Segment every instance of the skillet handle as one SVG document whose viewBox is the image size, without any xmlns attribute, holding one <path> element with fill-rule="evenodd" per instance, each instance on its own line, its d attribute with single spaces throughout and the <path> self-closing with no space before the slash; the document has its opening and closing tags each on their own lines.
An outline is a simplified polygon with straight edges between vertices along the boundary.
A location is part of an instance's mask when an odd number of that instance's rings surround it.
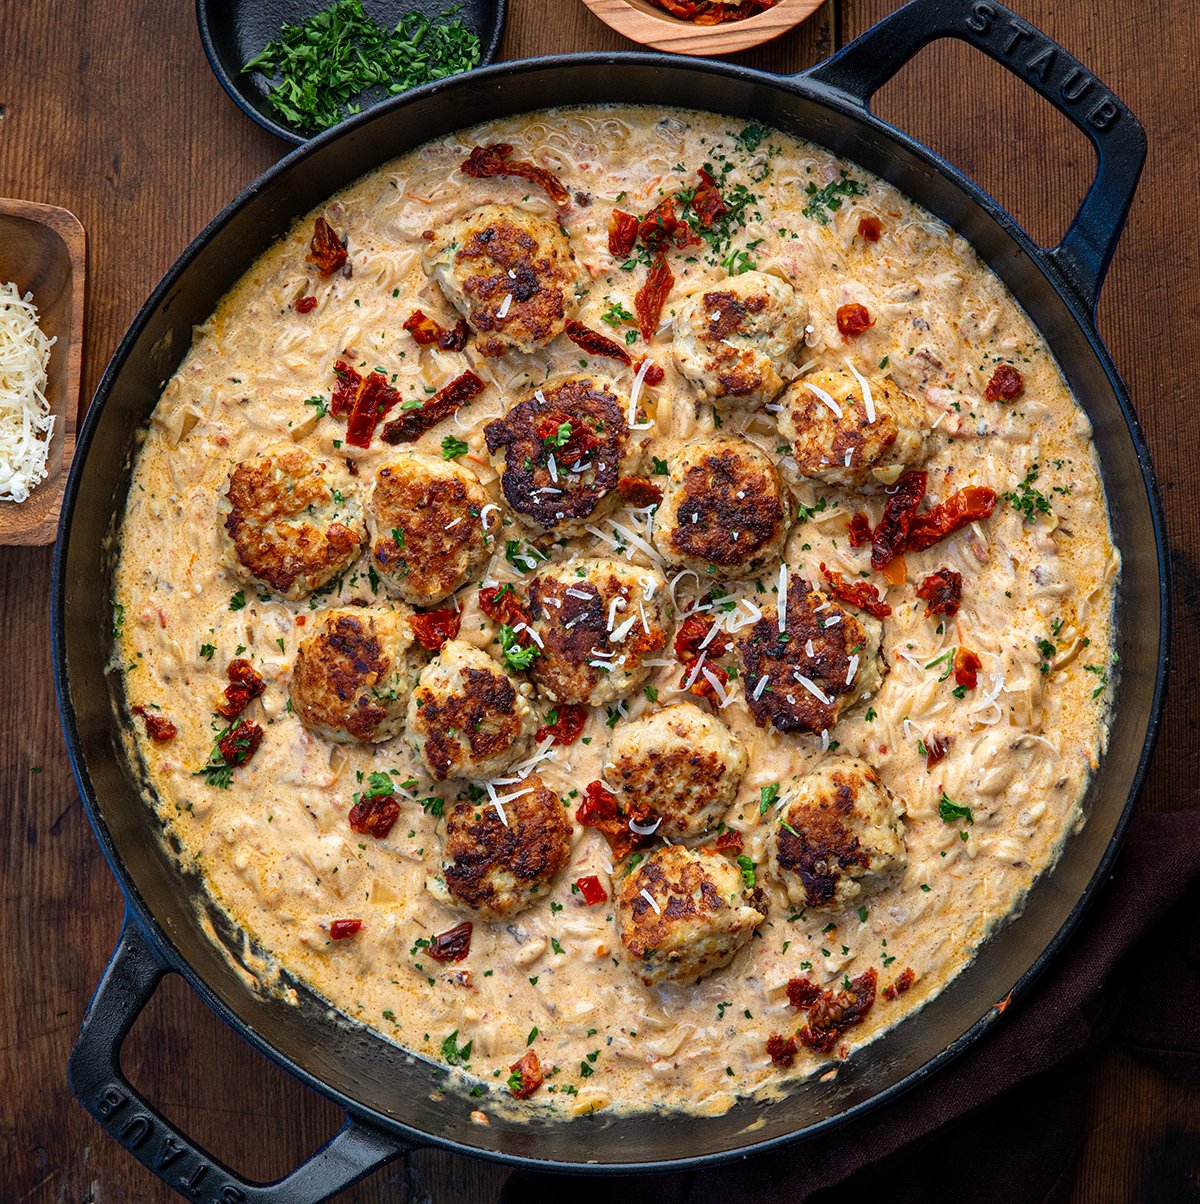
<svg viewBox="0 0 1200 1204">
<path fill-rule="evenodd" d="M 414 1146 L 384 1133 L 347 1114 L 344 1126 L 305 1162 L 283 1178 L 268 1184 L 249 1183 L 197 1145 L 139 1095 L 120 1070 L 120 1052 L 125 1038 L 168 970 L 127 910 L 120 937 L 86 1013 L 68 1062 L 68 1081 L 77 1098 L 107 1132 L 172 1189 L 190 1200 L 215 1204 L 250 1202 L 259 1204 L 311 1204 L 325 1200 Z"/>
<path fill-rule="evenodd" d="M 946 37 L 961 39 L 995 60 L 1040 94 L 1088 137 L 1098 157 L 1097 174 L 1060 244 L 1043 256 L 1069 287 L 1089 318 L 1093 318 L 1098 294 L 1133 198 L 1146 155 L 1145 133 L 1136 118 L 1110 90 L 1059 45 L 996 0 L 911 0 L 825 61 L 804 73 L 802 77 L 837 93 L 855 106 L 866 109 L 872 96 L 928 43 Z M 952 81 L 946 81 L 947 103 L 952 103 Z"/>
</svg>

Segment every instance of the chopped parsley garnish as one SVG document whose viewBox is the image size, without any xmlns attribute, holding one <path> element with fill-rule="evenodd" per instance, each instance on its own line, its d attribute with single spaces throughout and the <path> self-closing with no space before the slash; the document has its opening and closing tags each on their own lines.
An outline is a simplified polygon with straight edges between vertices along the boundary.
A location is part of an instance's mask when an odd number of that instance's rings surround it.
<svg viewBox="0 0 1200 1204">
<path fill-rule="evenodd" d="M 243 72 L 259 71 L 272 80 L 267 99 L 276 112 L 301 131 L 316 133 L 361 110 L 359 98 L 368 88 L 381 87 L 388 96 L 478 66 L 481 55 L 479 40 L 460 19 L 444 20 L 458 10 L 449 9 L 435 22 L 418 10 L 404 13 L 394 29 L 386 30 L 363 12 L 361 0 L 339 0 L 299 24 L 282 24 L 279 39 L 271 42 L 243 68 Z"/>
<path fill-rule="evenodd" d="M 239 590 L 230 597 L 228 606 L 231 611 L 238 611 L 244 608 L 246 604 L 245 594 L 243 590 Z"/>
<path fill-rule="evenodd" d="M 441 1053 L 443 1058 L 449 1065 L 454 1066 L 465 1064 L 470 1056 L 473 1042 L 469 1041 L 462 1047 L 457 1046 L 458 1030 L 456 1029 L 441 1042 Z"/>
<path fill-rule="evenodd" d="M 327 412 L 328 403 L 325 397 L 318 395 L 314 395 L 304 401 L 303 405 L 315 407 L 318 419 L 324 417 Z"/>
<path fill-rule="evenodd" d="M 757 150 L 762 141 L 767 137 L 770 131 L 764 125 L 753 123 L 744 128 L 740 133 L 736 135 L 736 139 L 746 151 L 752 153 Z"/>
<path fill-rule="evenodd" d="M 556 954 L 562 955 L 564 951 L 557 938 L 552 937 L 550 942 L 553 952 Z"/>
<path fill-rule="evenodd" d="M 1023 514 L 1027 523 L 1035 523 L 1039 514 L 1051 514 L 1051 506 L 1045 495 L 1033 487 L 1039 476 L 1039 465 L 1035 462 L 1028 470 L 1024 479 L 1015 490 L 1004 495 L 1005 499 L 1017 510 Z"/>
<path fill-rule="evenodd" d="M 441 446 L 443 459 L 449 461 L 467 453 L 469 449 L 469 443 L 448 434 L 442 441 Z"/>
<path fill-rule="evenodd" d="M 1057 652 L 1057 647 L 1047 638 L 1038 639 L 1036 646 L 1041 659 L 1040 670 L 1043 675 L 1049 674 L 1052 661 Z"/>
<path fill-rule="evenodd" d="M 531 1030 L 526 1041 L 526 1047 L 530 1046 L 539 1034 L 539 1030 L 537 1026 L 534 1026 Z"/>
<path fill-rule="evenodd" d="M 971 808 L 963 805 L 955 804 L 944 791 L 938 805 L 939 815 L 943 821 L 948 824 L 964 818 L 968 824 L 973 825 L 973 814 Z"/>
<path fill-rule="evenodd" d="M 669 467 L 667 461 L 656 456 L 652 456 L 652 475 L 669 475 Z"/>
<path fill-rule="evenodd" d="M 505 558 L 512 566 L 522 573 L 536 567 L 539 562 L 549 558 L 533 545 L 526 545 L 527 551 L 521 551 L 521 540 L 506 540 L 505 547 Z"/>
<path fill-rule="evenodd" d="M 200 646 L 199 654 L 206 660 L 212 660 L 215 653 L 215 646 L 207 643 Z"/>
<path fill-rule="evenodd" d="M 752 859 L 743 854 L 737 857 L 736 862 L 741 872 L 744 886 L 747 890 L 754 888 L 756 883 L 756 874 L 755 865 Z"/>
<path fill-rule="evenodd" d="M 646 697 L 650 703 L 656 703 L 658 696 L 658 688 L 648 685 L 644 687 L 644 692 Z"/>
<path fill-rule="evenodd" d="M 1098 683 L 1091 696 L 1093 699 L 1098 697 L 1105 689 L 1109 681 L 1107 668 L 1103 665 L 1096 664 L 1083 666 L 1084 671 L 1095 674 L 1098 679 Z"/>
<path fill-rule="evenodd" d="M 760 815 L 765 814 L 769 807 L 778 800 L 780 791 L 777 783 L 773 783 L 762 788 L 760 794 L 760 804 L 759 811 Z"/>
<path fill-rule="evenodd" d="M 601 320 L 610 326 L 617 327 L 623 324 L 635 321 L 635 315 L 627 310 L 619 300 L 611 304 L 606 312 L 601 315 Z"/>
<path fill-rule="evenodd" d="M 551 449 L 562 448 L 569 442 L 572 432 L 572 424 L 570 420 L 560 423 L 555 433 L 543 438 L 543 443 L 546 448 Z"/>
<path fill-rule="evenodd" d="M 528 669 L 534 660 L 539 654 L 539 650 L 535 644 L 524 647 L 518 642 L 514 628 L 510 625 L 501 625 L 499 635 L 503 656 L 508 665 L 515 670 L 522 671 Z"/>
<path fill-rule="evenodd" d="M 805 189 L 808 199 L 803 209 L 803 215 L 822 225 L 828 224 L 832 213 L 840 209 L 845 198 L 865 195 L 868 190 L 866 185 L 851 177 L 843 170 L 838 179 L 818 188 L 815 182 L 810 182 Z"/>
</svg>

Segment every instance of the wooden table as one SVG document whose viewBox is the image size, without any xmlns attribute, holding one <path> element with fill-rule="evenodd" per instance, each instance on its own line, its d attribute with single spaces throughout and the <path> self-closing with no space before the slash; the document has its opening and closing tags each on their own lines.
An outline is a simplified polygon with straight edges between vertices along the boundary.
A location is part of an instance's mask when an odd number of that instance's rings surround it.
<svg viewBox="0 0 1200 1204">
<path fill-rule="evenodd" d="M 207 68 L 189 3 L 154 0 L 28 2 L 0 0 L 0 194 L 63 205 L 81 217 L 90 237 L 90 273 L 83 397 L 90 397 L 110 353 L 153 284 L 203 223 L 286 149 L 232 106 Z M 0 684 L 4 916 L 0 992 L 8 1032 L 1 1049 L 0 1199 L 7 1201 L 143 1201 L 175 1198 L 92 1123 L 67 1090 L 63 1069 L 79 1020 L 118 931 L 123 902 L 90 831 L 67 765 L 52 688 L 47 619 L 49 549 L 0 549 L 4 676 Z M 1152 148 L 1148 169 L 1101 303 L 1101 328 L 1139 408 L 1164 490 L 1177 582 L 1175 683 L 1192 683 L 1200 670 L 1200 532 L 1190 500 L 1200 486 L 1200 411 L 1194 397 L 1197 274 L 1195 130 L 1200 124 L 1192 58 L 1200 33 L 1200 7 L 1190 0 L 1131 6 L 1113 1 L 1017 0 L 1019 10 L 1108 81 L 1145 123 Z M 1092 154 L 1066 121 L 990 62 L 955 43 L 924 52 L 877 100 L 880 110 L 978 179 L 1044 243 L 1056 241 L 1091 177 Z M 283 1173 L 332 1133 L 340 1120 L 333 1108 L 252 1053 L 175 980 L 167 980 L 126 1046 L 126 1067 L 137 1085 L 187 1132 L 242 1172 L 265 1179 Z M 1073 1190 L 1076 1202 L 1137 1200 L 1147 1154 L 1168 1128 L 1200 1132 L 1200 1090 L 1174 1085 L 1111 1050 L 1099 1055 L 1091 1072 L 1091 1130 Z M 484 1201 L 494 1198 L 506 1171 L 479 1161 L 425 1151 L 393 1164 L 348 1195 L 358 1201 Z M 628 46 L 574 0 L 513 0 L 503 56 Z M 824 56 L 894 7 L 893 0 L 831 0 L 801 29 L 742 59 L 773 71 L 794 71 Z M 1194 738 L 1200 694 L 1175 688 L 1143 807 L 1200 806 L 1194 785 L 1200 778 L 1200 744 Z"/>
</svg>

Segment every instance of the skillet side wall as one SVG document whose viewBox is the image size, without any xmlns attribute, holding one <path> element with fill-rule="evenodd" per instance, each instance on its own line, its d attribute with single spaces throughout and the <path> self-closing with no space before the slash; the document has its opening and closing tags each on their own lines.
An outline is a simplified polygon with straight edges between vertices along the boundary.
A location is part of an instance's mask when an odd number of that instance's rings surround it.
<svg viewBox="0 0 1200 1204">
<path fill-rule="evenodd" d="M 421 1139 L 513 1159 L 551 1160 L 597 1170 L 725 1155 L 824 1124 L 892 1094 L 901 1083 L 954 1053 L 990 1024 L 993 1003 L 1042 963 L 1106 864 L 1129 812 L 1131 787 L 1139 780 L 1154 719 L 1162 656 L 1163 566 L 1144 450 L 1110 362 L 1034 259 L 1013 236 L 1011 221 L 966 194 L 947 168 L 941 171 L 855 114 L 839 112 L 804 94 L 822 95 L 814 86 L 726 66 L 640 56 L 546 60 L 497 68 L 438 85 L 297 151 L 215 219 L 165 277 L 111 362 L 86 420 L 64 506 L 57 575 L 55 653 L 69 746 L 97 834 L 122 885 L 167 956 L 208 1002 L 253 1043 L 342 1104 Z M 809 1084 L 778 1105 L 743 1103 L 716 1119 L 594 1116 L 563 1123 L 469 1122 L 470 1101 L 453 1093 L 432 1101 L 431 1067 L 364 1031 L 327 1018 L 325 1006 L 303 994 L 299 1009 L 255 996 L 197 924 L 198 883 L 184 880 L 161 847 L 136 778 L 119 743 L 105 667 L 111 644 L 109 604 L 114 517 L 123 509 L 137 433 L 190 344 L 192 332 L 252 261 L 300 215 L 361 174 L 414 146 L 481 120 L 559 104 L 621 102 L 684 106 L 701 97 L 705 108 L 767 123 L 826 146 L 884 177 L 963 234 L 1008 286 L 1040 329 L 1093 422 L 1116 540 L 1125 562 L 1117 619 L 1121 672 L 1108 754 L 1085 799 L 1087 826 L 1069 842 L 1058 867 L 1035 887 L 1020 923 L 1003 928 L 984 948 L 980 958 L 929 1006 L 843 1066 L 832 1084 Z"/>
</svg>

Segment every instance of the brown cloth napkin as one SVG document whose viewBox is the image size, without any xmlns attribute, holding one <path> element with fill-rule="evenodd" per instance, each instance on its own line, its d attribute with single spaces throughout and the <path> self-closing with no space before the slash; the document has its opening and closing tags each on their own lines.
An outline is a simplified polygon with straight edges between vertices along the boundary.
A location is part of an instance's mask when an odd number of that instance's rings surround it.
<svg viewBox="0 0 1200 1204">
<path fill-rule="evenodd" d="M 1001 1204 L 1049 1204 L 1066 1198 L 1084 1134 L 1087 1057 L 1105 1040 L 1117 1041 L 1136 1057 L 1166 1074 L 1200 1079 L 1200 810 L 1136 814 L 1112 875 L 1060 957 L 973 1047 L 934 1077 L 887 1106 L 830 1133 L 780 1150 L 702 1171 L 668 1175 L 590 1179 L 517 1171 L 505 1183 L 500 1204 L 540 1204 L 542 1200 L 578 1204 L 628 1204 L 634 1184 L 653 1191 L 655 1204 Z M 1187 1191 L 1179 1174 L 1171 1200 L 1200 1200 L 1200 1191 Z"/>
</svg>

